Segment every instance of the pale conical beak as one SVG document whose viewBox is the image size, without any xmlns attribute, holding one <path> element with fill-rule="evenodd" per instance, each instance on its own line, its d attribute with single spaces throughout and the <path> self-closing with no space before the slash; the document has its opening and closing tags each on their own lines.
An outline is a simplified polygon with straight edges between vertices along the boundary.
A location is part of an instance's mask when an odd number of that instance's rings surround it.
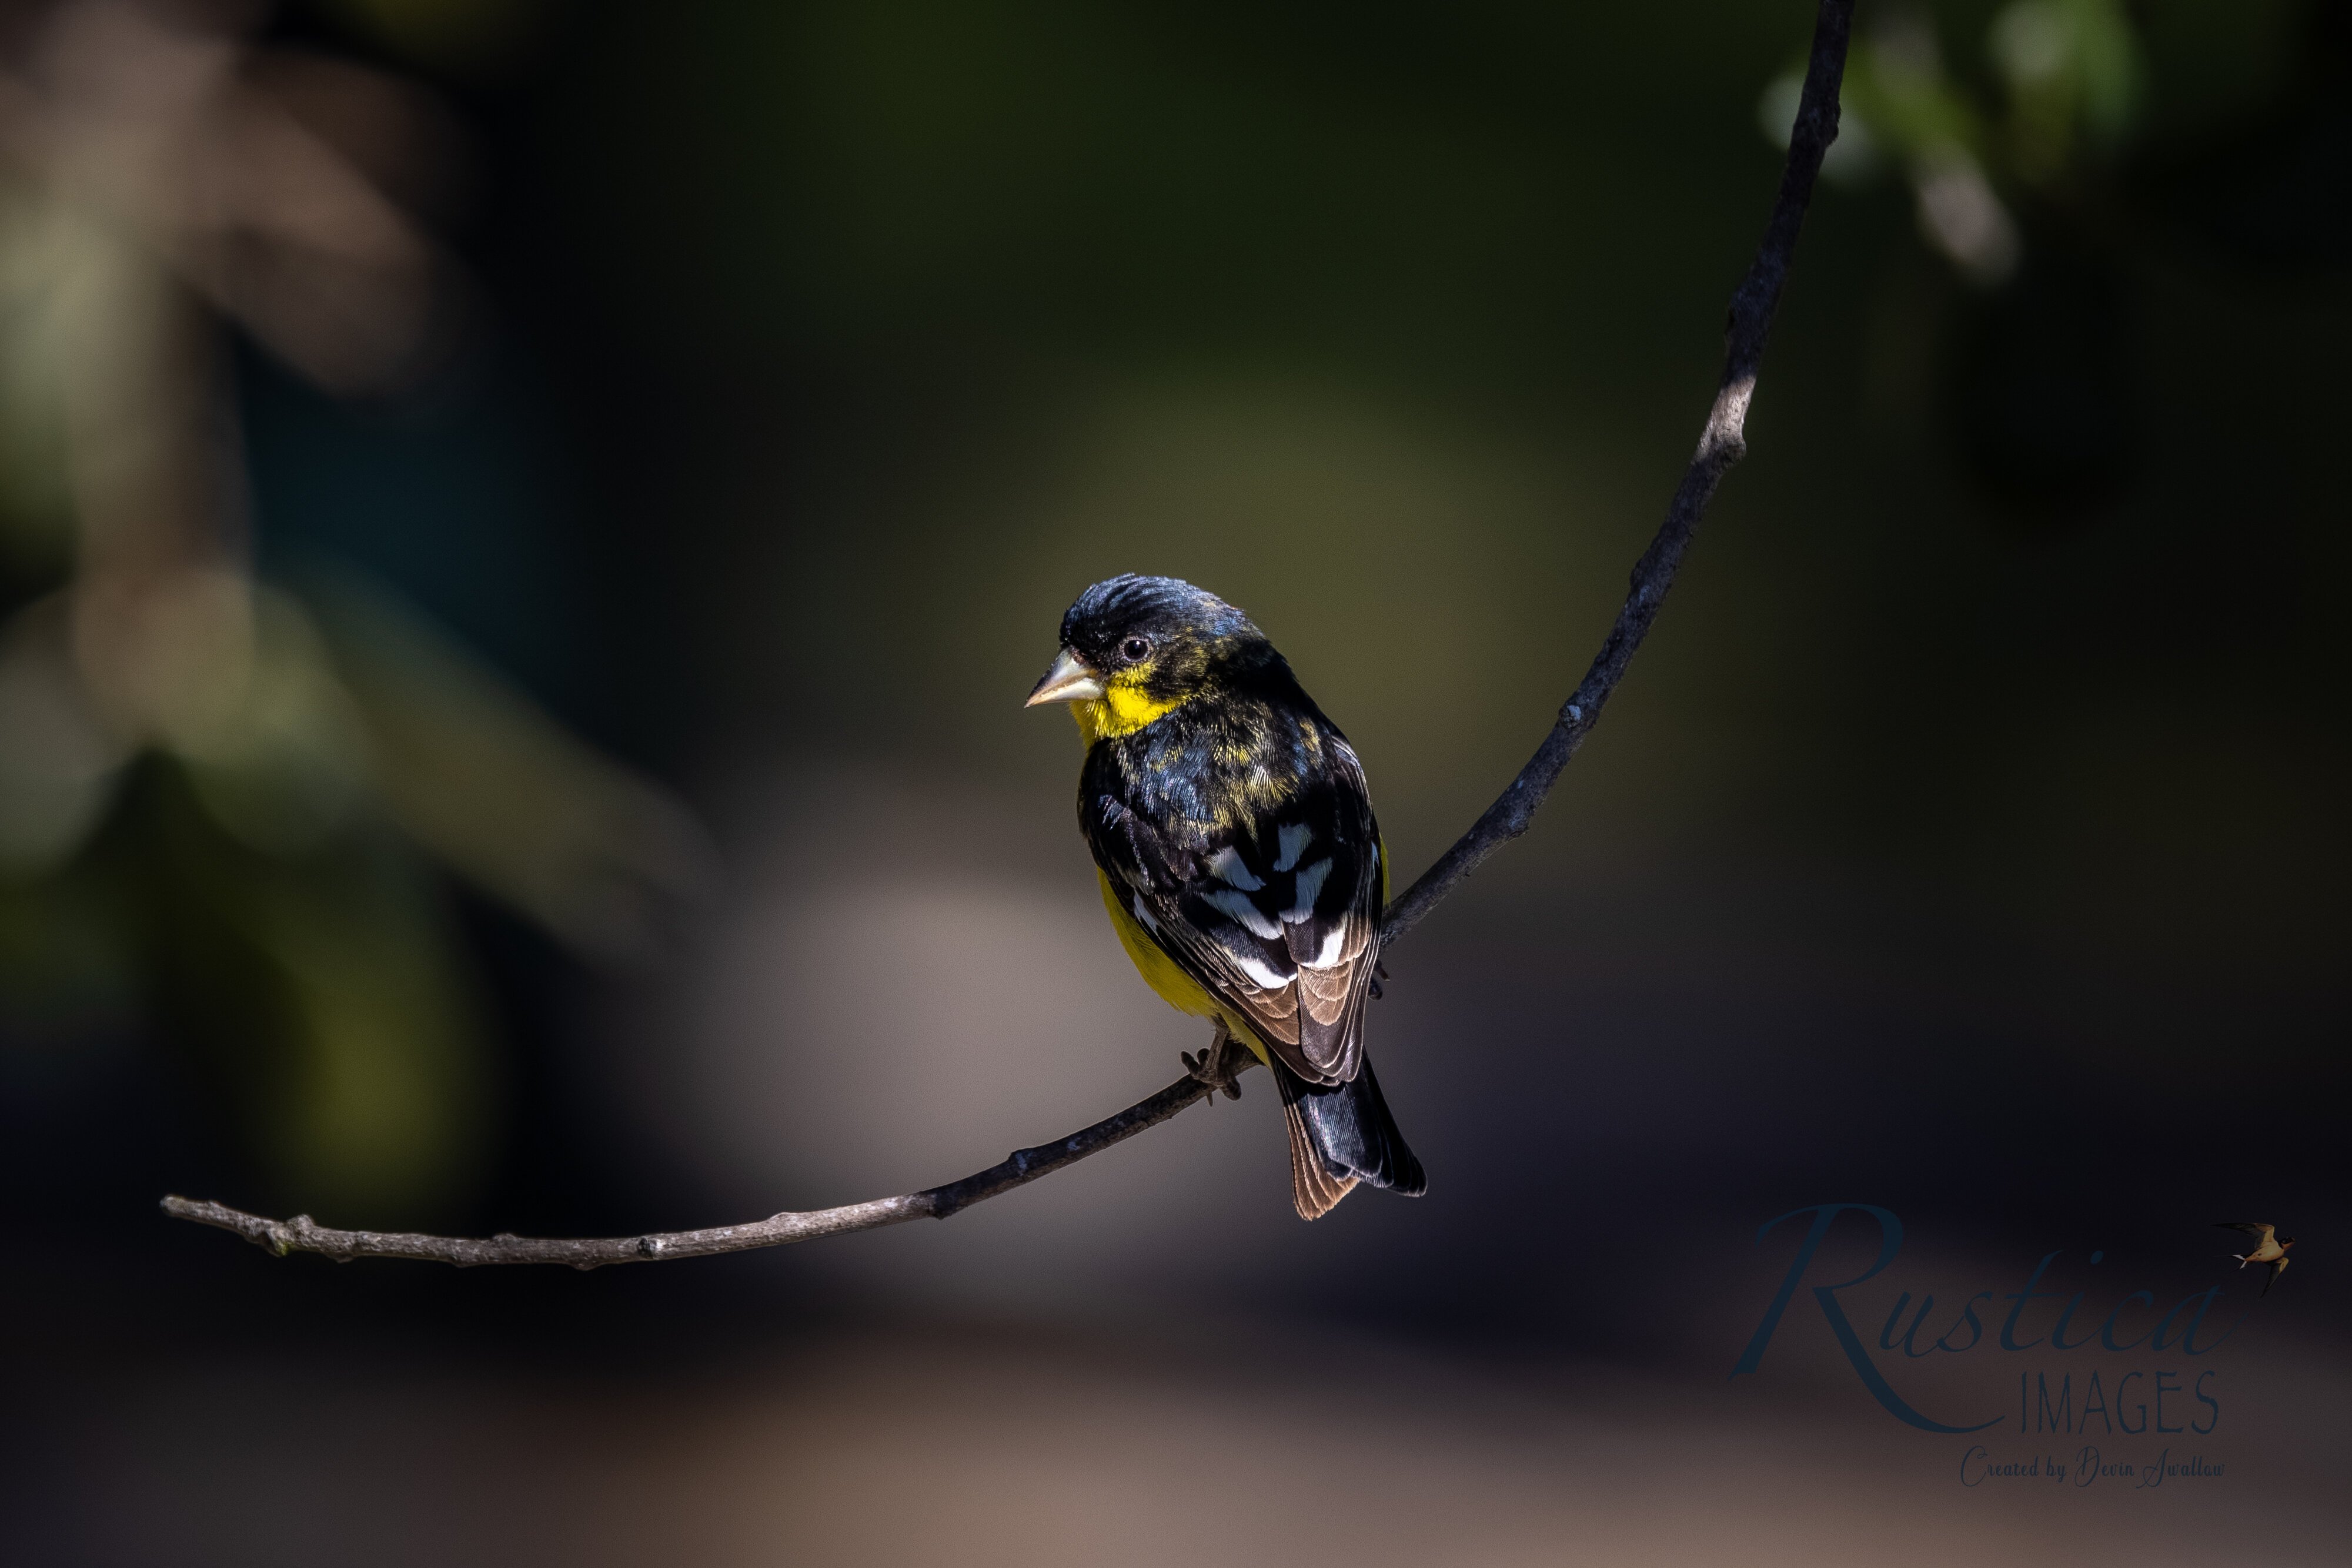
<svg viewBox="0 0 2352 1568">
<path fill-rule="evenodd" d="M 1069 648 L 1064 648 L 1026 699 L 1025 707 L 1047 703 L 1091 701 L 1101 700 L 1105 695 L 1104 688 L 1092 671 Z"/>
</svg>

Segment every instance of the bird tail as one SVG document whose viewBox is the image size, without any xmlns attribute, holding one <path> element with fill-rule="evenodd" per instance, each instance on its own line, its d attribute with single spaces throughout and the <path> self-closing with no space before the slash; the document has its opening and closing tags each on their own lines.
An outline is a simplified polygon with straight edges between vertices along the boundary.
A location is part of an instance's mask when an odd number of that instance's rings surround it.
<svg viewBox="0 0 2352 1568">
<path fill-rule="evenodd" d="M 1276 1061 L 1271 1065 L 1283 1098 L 1291 1156 L 1295 1204 L 1301 1218 L 1315 1220 L 1338 1204 L 1360 1181 L 1415 1197 L 1426 1191 L 1425 1173 L 1401 1134 L 1381 1092 L 1367 1056 L 1352 1082 L 1333 1085 L 1310 1084 Z"/>
</svg>

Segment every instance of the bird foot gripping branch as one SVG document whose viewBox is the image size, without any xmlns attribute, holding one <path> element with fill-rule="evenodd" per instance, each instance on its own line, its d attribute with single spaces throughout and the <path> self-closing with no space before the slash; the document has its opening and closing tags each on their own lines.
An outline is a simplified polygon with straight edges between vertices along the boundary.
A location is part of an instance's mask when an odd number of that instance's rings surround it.
<svg viewBox="0 0 2352 1568">
<path fill-rule="evenodd" d="M 1179 1052 L 1188 1076 L 1206 1085 L 1212 1092 L 1208 1102 L 1213 1103 L 1216 1092 L 1222 1091 L 1230 1101 L 1242 1098 L 1236 1076 L 1253 1063 L 1251 1059 L 1234 1044 L 1229 1032 L 1221 1022 L 1210 1045 L 1199 1053 Z"/>
</svg>

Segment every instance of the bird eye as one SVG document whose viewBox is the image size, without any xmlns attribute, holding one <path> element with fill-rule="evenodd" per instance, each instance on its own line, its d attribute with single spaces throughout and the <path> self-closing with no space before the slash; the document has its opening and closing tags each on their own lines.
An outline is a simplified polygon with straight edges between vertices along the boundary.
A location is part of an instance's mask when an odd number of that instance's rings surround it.
<svg viewBox="0 0 2352 1568">
<path fill-rule="evenodd" d="M 1151 645 L 1148 639 L 1140 636 L 1128 638 L 1120 646 L 1121 656 L 1129 663 L 1140 662 L 1150 653 Z"/>
</svg>

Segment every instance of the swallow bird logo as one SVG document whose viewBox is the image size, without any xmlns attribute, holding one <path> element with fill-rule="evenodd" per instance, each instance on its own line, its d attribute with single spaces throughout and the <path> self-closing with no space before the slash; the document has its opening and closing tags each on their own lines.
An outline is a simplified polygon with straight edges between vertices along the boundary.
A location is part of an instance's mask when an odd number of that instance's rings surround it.
<svg viewBox="0 0 2352 1568">
<path fill-rule="evenodd" d="M 2251 1264 L 2265 1265 L 2269 1272 L 2260 1294 L 2266 1296 L 2271 1286 L 2288 1265 L 2287 1250 L 2294 1245 L 2294 1239 L 2277 1237 L 2275 1225 L 2263 1222 L 2218 1222 L 2217 1227 L 2240 1230 L 2256 1238 L 2256 1244 L 2246 1253 L 2230 1255 L 2240 1262 L 2242 1270 Z"/>
</svg>

